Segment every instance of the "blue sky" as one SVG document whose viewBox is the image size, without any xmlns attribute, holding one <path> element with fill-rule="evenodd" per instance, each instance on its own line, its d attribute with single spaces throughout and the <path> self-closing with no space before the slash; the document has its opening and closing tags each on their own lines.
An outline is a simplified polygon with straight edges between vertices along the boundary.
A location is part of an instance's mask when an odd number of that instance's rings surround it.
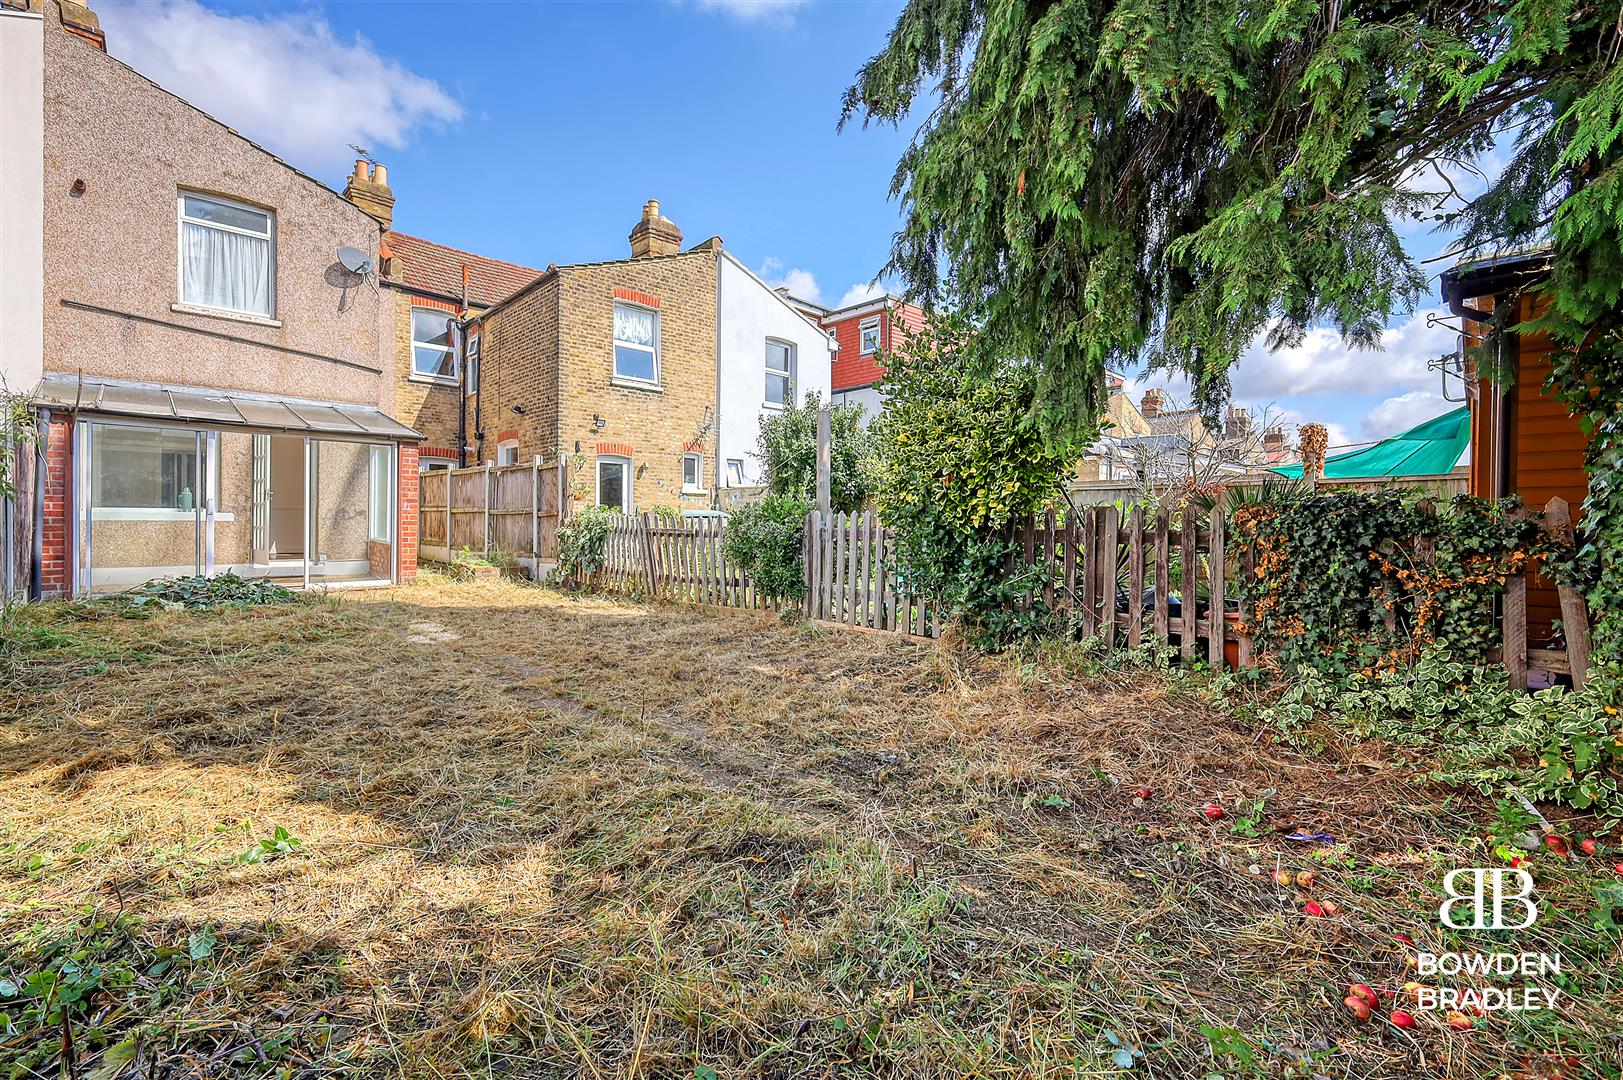
<svg viewBox="0 0 1623 1080">
<path fill-rule="evenodd" d="M 736 256 L 774 283 L 832 304 L 857 300 L 883 265 L 898 218 L 888 182 L 913 127 L 835 130 L 841 94 L 862 62 L 881 46 L 902 5 L 897 0 L 628 0 L 522 3 L 301 0 L 272 4 L 200 0 L 95 0 L 113 54 L 334 187 L 341 187 L 357 142 L 389 166 L 398 230 L 530 266 L 621 257 L 644 200 L 655 197 L 692 243 L 718 233 Z M 1425 306 L 1414 318 L 1394 318 L 1385 353 L 1350 353 L 1330 332 L 1312 334 L 1301 347 L 1274 355 L 1253 348 L 1235 373 L 1236 399 L 1259 412 L 1267 407 L 1286 422 L 1327 421 L 1336 445 L 1389 434 L 1447 410 L 1425 359 L 1452 347 L 1452 330 L 1424 325 Z M 1443 245 L 1418 226 L 1409 236 L 1413 252 L 1427 258 Z"/>
</svg>

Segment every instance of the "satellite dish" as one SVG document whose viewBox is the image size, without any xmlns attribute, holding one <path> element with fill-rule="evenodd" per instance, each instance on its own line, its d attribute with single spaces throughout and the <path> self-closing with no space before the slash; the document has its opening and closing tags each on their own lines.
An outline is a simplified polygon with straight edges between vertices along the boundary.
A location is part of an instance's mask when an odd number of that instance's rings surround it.
<svg viewBox="0 0 1623 1080">
<path fill-rule="evenodd" d="M 351 246 L 342 246 L 338 251 L 337 256 L 340 263 L 350 272 L 363 274 L 369 271 L 371 267 L 371 259 L 367 251 Z"/>
</svg>

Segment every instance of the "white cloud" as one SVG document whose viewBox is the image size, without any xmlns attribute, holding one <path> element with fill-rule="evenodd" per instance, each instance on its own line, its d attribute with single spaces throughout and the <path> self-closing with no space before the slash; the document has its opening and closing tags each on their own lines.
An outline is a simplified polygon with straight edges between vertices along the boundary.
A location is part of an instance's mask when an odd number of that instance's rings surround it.
<svg viewBox="0 0 1623 1080">
<path fill-rule="evenodd" d="M 788 23 L 793 21 L 794 13 L 805 4 L 806 0 L 697 0 L 696 6 L 703 11 L 720 13 L 740 21 L 763 23 L 769 22 Z"/>
<path fill-rule="evenodd" d="M 1444 314 L 1440 309 L 1415 313 L 1411 318 L 1383 333 L 1381 350 L 1356 350 L 1347 346 L 1333 329 L 1317 328 L 1309 331 L 1298 345 L 1271 352 L 1260 340 L 1243 354 L 1232 375 L 1235 396 L 1264 398 L 1319 393 L 1372 393 L 1415 390 L 1435 384 L 1438 376 L 1427 368 L 1427 362 L 1435 356 L 1456 351 L 1457 333 L 1446 324 L 1425 325 L 1427 313 Z"/>
<path fill-rule="evenodd" d="M 1370 410 L 1363 420 L 1362 429 L 1366 438 L 1377 440 L 1406 430 L 1457 407 L 1457 403 L 1450 402 L 1434 391 L 1412 391 L 1385 400 Z"/>
<path fill-rule="evenodd" d="M 834 307 L 841 308 L 861 303 L 884 295 L 888 291 L 882 284 L 866 283 L 859 283 L 851 286 L 842 296 L 839 301 Z"/>
<path fill-rule="evenodd" d="M 786 266 L 783 260 L 776 257 L 767 257 L 756 273 L 772 288 L 787 288 L 796 298 L 821 304 L 821 289 L 813 273 L 804 269 Z"/>
<path fill-rule="evenodd" d="M 111 52 L 143 74 L 257 142 L 311 172 L 336 172 L 355 156 L 348 146 L 356 143 L 376 152 L 405 147 L 420 128 L 459 121 L 463 108 L 436 83 L 380 55 L 364 37 L 341 40 L 324 18 L 306 8 L 287 16 L 228 15 L 206 8 L 195 0 L 162 0 L 146 3 L 112 3 L 101 0 L 96 4 Z"/>
</svg>

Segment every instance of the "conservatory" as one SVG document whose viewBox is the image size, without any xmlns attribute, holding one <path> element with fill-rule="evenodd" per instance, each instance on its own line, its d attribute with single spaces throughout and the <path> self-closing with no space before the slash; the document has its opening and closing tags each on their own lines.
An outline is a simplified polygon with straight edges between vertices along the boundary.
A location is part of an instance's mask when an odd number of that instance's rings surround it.
<svg viewBox="0 0 1623 1080">
<path fill-rule="evenodd" d="M 225 391 L 132 384 L 52 375 L 40 386 L 40 403 L 54 410 L 71 410 L 69 578 L 74 596 L 114 591 L 157 578 L 232 572 L 245 577 L 269 577 L 289 586 L 345 587 L 391 584 L 398 576 L 400 444 L 419 441 L 421 435 L 372 407 Z"/>
</svg>

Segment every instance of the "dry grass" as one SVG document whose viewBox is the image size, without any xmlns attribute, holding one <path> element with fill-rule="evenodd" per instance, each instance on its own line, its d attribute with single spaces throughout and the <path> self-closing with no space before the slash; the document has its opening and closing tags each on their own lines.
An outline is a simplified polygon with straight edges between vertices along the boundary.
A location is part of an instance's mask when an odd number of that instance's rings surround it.
<svg viewBox="0 0 1623 1080">
<path fill-rule="evenodd" d="M 1425 1016 L 1413 1033 L 1355 1020 L 1340 1001 L 1349 982 L 1395 987 L 1410 978 L 1396 930 L 1441 948 L 1433 896 L 1443 868 L 1485 864 L 1479 841 L 1493 808 L 1427 786 L 1421 765 L 1371 743 L 1298 754 L 1204 703 L 1190 680 L 1084 668 L 1070 655 L 987 659 L 889 636 L 780 625 L 762 616 L 635 606 L 516 585 L 424 584 L 286 608 L 128 618 L 104 608 L 56 607 L 29 612 L 0 664 L 0 1075 L 179 1076 L 228 1072 L 425 1076 L 1090 1076 L 1113 1072 L 1120 1043 L 1146 1076 L 1484 1077 L 1572 1053 L 1592 1075 L 1618 1075 L 1617 937 L 1584 930 L 1594 879 L 1550 856 L 1539 861 L 1540 893 L 1560 903 L 1513 947 L 1560 950 L 1578 981 L 1562 1013 L 1486 1019 L 1460 1034 Z M 85 1000 L 40 1017 L 6 1002 L 5 985 L 46 969 Z M 1312 893 L 1343 908 L 1333 919 L 1304 916 L 1301 892 L 1272 883 L 1275 867 L 1319 869 Z M 280 826 L 300 847 L 251 863 L 239 857 Z M 1335 845 L 1291 843 L 1275 828 L 1333 832 Z M 1215 825 L 1193 811 L 1214 799 L 1230 811 Z M 1236 821 L 1264 799 L 1253 836 Z"/>
</svg>

